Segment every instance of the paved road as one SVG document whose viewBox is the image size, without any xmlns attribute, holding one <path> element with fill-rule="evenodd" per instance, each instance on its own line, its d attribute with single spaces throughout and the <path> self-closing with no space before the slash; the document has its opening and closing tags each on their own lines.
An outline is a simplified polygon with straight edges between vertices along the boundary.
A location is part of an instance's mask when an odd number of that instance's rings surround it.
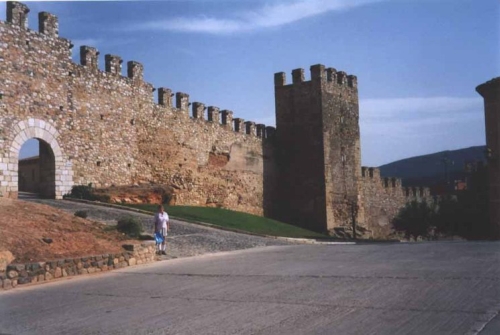
<svg viewBox="0 0 500 335">
<path fill-rule="evenodd" d="M 347 245 L 309 245 L 273 246 L 172 260 L 114 271 L 103 275 L 72 279 L 0 293 L 0 333 L 5 334 L 417 334 L 500 334 L 500 321 L 497 315 L 500 309 L 500 243 L 478 243 L 455 242 L 449 243 Z"/>
</svg>

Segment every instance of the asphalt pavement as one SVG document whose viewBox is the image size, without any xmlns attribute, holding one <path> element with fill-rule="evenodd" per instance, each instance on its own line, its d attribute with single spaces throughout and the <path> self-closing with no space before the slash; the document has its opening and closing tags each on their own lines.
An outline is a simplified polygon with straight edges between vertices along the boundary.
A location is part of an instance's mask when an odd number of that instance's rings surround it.
<svg viewBox="0 0 500 335">
<path fill-rule="evenodd" d="M 271 246 L 170 260 L 119 270 L 104 274 L 74 278 L 0 293 L 0 334 L 7 334 L 483 334 L 500 334 L 500 242 L 436 242 L 430 243 L 370 244 L 358 245 L 305 245 Z"/>
</svg>

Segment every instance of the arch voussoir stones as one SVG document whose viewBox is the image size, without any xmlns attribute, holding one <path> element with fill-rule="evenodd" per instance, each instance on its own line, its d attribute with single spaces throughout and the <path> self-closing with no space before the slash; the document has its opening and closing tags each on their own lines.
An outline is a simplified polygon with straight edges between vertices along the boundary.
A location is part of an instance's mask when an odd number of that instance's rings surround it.
<svg viewBox="0 0 500 335">
<path fill-rule="evenodd" d="M 18 193 L 18 169 L 19 153 L 22 146 L 28 139 L 37 139 L 44 142 L 52 151 L 54 160 L 53 164 L 54 170 L 53 183 L 51 194 L 54 194 L 56 199 L 62 199 L 62 196 L 70 191 L 73 184 L 73 179 L 72 164 L 68 161 L 66 156 L 58 141 L 59 134 L 56 128 L 47 121 L 34 118 L 30 118 L 19 122 L 12 129 L 14 135 L 11 139 L 8 152 L 6 157 L 0 157 L 0 166 L 1 170 L 0 179 L 0 195 L 16 198 Z"/>
</svg>

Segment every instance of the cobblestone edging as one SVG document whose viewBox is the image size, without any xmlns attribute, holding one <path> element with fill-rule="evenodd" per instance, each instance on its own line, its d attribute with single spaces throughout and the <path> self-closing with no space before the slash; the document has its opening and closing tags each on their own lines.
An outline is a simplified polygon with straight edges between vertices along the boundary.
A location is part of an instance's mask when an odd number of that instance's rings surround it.
<svg viewBox="0 0 500 335">
<path fill-rule="evenodd" d="M 130 266 L 148 263 L 155 261 L 155 247 L 154 242 L 145 242 L 147 243 L 122 245 L 125 250 L 124 252 L 113 254 L 104 254 L 85 257 L 71 258 L 50 261 L 21 264 L 12 264 L 8 265 L 5 271 L 0 271 L 0 288 L 6 290 L 14 288 L 20 285 L 44 282 L 59 278 L 112 270 Z"/>
</svg>

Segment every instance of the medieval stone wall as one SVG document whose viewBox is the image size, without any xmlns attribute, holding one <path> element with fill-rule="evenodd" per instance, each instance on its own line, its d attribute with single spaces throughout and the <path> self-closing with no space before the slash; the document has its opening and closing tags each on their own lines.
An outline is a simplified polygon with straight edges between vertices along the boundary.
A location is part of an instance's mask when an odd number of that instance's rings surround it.
<svg viewBox="0 0 500 335">
<path fill-rule="evenodd" d="M 430 199 L 430 193 L 428 188 L 416 187 L 402 187 L 402 182 L 400 178 L 389 177 L 381 178 L 379 169 L 371 167 L 362 167 L 361 174 L 362 179 L 361 196 L 363 200 L 364 213 L 364 217 L 359 219 L 361 225 L 368 229 L 367 236 L 378 239 L 384 239 L 392 233 L 392 228 L 391 221 L 405 204 L 411 201 L 422 201 Z"/>
<path fill-rule="evenodd" d="M 143 81 L 143 65 L 133 61 L 127 62 L 126 76 L 122 76 L 122 59 L 115 55 L 105 55 L 105 71 L 99 70 L 99 52 L 93 47 L 80 48 L 80 65 L 71 61 L 72 49 L 71 41 L 58 37 L 57 17 L 47 13 L 39 13 L 39 32 L 27 29 L 28 8 L 21 3 L 7 2 L 7 22 L 0 22 L 0 127 L 1 131 L 0 154 L 0 191 L 6 196 L 16 196 L 18 187 L 18 150 L 27 139 L 36 138 L 49 145 L 55 160 L 55 197 L 59 198 L 70 191 L 72 185 L 91 183 L 98 187 L 144 183 L 169 183 L 176 189 L 175 202 L 179 204 L 222 206 L 257 214 L 264 213 L 263 178 L 265 165 L 273 164 L 273 157 L 263 155 L 269 146 L 265 139 L 267 132 L 265 126 L 237 119 L 233 120 L 232 111 L 220 111 L 215 107 L 206 107 L 200 103 L 189 103 L 189 95 L 182 93 L 176 93 L 176 107 L 172 103 L 172 91 L 165 88 L 158 88 L 158 103 L 154 102 L 152 85 Z"/>
<path fill-rule="evenodd" d="M 169 184 L 175 189 L 173 203 L 222 207 L 271 217 L 319 231 L 331 231 L 352 225 L 354 215 L 357 223 L 367 229 L 374 239 L 390 235 L 390 221 L 405 202 L 428 194 L 423 190 L 402 190 L 400 181 L 393 179 L 380 179 L 378 169 L 361 169 L 358 94 L 356 76 L 319 65 L 311 66 L 311 80 L 306 82 L 303 69 L 292 70 L 292 84 L 287 84 L 284 72 L 275 74 L 276 114 L 277 129 L 232 117 L 234 112 L 198 102 L 190 103 L 188 94 L 161 87 L 156 89 L 158 100 L 154 100 L 154 87 L 143 80 L 144 68 L 139 62 L 127 61 L 125 76 L 120 56 L 104 55 L 104 71 L 100 70 L 98 49 L 86 46 L 80 48 L 80 64 L 73 63 L 71 42 L 58 36 L 59 30 L 57 18 L 49 13 L 39 13 L 39 32 L 27 29 L 28 7 L 16 2 L 7 2 L 7 22 L 0 22 L 0 192 L 4 196 L 17 197 L 19 149 L 30 138 L 41 140 L 40 160 L 45 168 L 40 170 L 44 195 L 60 198 L 75 185 L 93 184 L 98 187 L 146 183 Z"/>
</svg>

